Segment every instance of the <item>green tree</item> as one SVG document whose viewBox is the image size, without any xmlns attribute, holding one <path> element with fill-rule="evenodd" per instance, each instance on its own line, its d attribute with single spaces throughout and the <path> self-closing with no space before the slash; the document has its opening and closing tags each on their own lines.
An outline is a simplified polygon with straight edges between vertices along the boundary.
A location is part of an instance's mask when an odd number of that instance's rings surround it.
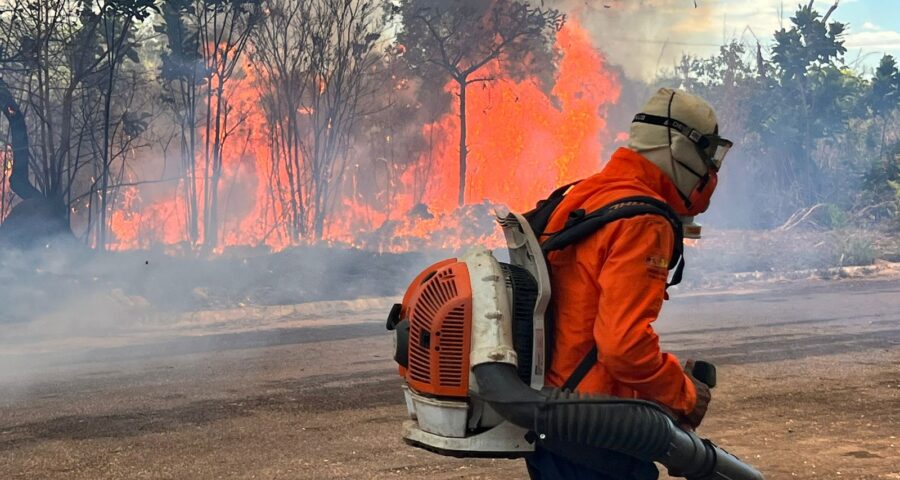
<svg viewBox="0 0 900 480">
<path fill-rule="evenodd" d="M 679 84 L 709 100 L 716 109 L 725 135 L 737 142 L 724 182 L 730 184 L 718 195 L 725 198 L 716 203 L 729 213 L 719 219 L 735 226 L 769 227 L 778 224 L 798 209 L 822 202 L 837 202 L 849 208 L 859 189 L 858 178 L 865 172 L 870 150 L 868 145 L 873 105 L 870 83 L 859 73 L 843 65 L 845 24 L 829 20 L 836 5 L 823 15 L 816 11 L 811 2 L 799 6 L 789 26 L 774 32 L 775 42 L 768 55 L 759 44 L 754 49 L 735 42 L 721 48 L 717 55 L 707 58 L 685 57 L 667 82 Z M 893 78 L 891 73 L 885 72 L 880 77 Z"/>
<path fill-rule="evenodd" d="M 875 71 L 872 81 L 871 90 L 868 100 L 868 104 L 873 114 L 881 119 L 882 125 L 879 158 L 883 158 L 887 131 L 891 116 L 900 106 L 900 70 L 894 57 L 890 55 L 884 55 Z"/>
<path fill-rule="evenodd" d="M 789 29 L 783 28 L 775 32 L 775 45 L 772 51 L 772 61 L 775 66 L 774 73 L 778 86 L 775 106 L 770 104 L 772 114 L 763 125 L 772 144 L 784 158 L 780 175 L 784 181 L 783 187 L 796 190 L 798 203 L 808 203 L 820 200 L 823 191 L 822 173 L 812 154 L 819 140 L 844 129 L 847 120 L 854 112 L 854 96 L 859 93 L 860 82 L 840 67 L 845 50 L 843 36 L 847 25 L 829 19 L 837 5 L 832 6 L 824 16 L 814 10 L 812 1 L 805 5 L 801 5 L 791 20 L 793 26 Z"/>
<path fill-rule="evenodd" d="M 888 147 L 888 133 L 900 107 L 900 71 L 894 56 L 886 55 L 881 58 L 872 78 L 867 104 L 875 121 L 881 123 L 878 133 L 877 146 L 877 155 L 866 173 L 864 184 L 867 190 L 867 196 L 872 204 L 891 204 L 896 200 L 898 192 L 896 188 L 900 181 L 900 144 L 896 144 L 892 148 Z M 895 207 L 894 214 L 899 213 Z"/>
</svg>

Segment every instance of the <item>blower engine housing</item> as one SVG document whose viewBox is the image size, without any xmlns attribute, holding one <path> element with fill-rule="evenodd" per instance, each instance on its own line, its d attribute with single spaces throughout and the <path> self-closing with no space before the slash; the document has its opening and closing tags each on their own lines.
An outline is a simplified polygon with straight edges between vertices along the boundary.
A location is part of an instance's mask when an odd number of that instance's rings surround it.
<svg viewBox="0 0 900 480">
<path fill-rule="evenodd" d="M 411 289 L 408 312 L 409 324 L 409 358 L 405 377 L 409 386 L 421 393 L 435 396 L 451 398 L 467 398 L 469 375 L 469 354 L 471 333 L 472 295 L 467 265 L 463 262 L 444 261 L 426 270 L 418 288 Z"/>
<path fill-rule="evenodd" d="M 507 422 L 477 396 L 478 385 L 469 372 L 479 362 L 502 362 L 515 366 L 522 381 L 538 390 L 543 389 L 545 362 L 544 315 L 550 296 L 549 278 L 539 245 L 525 219 L 513 213 L 498 217 L 509 244 L 510 263 L 499 262 L 489 250 L 478 246 L 459 258 L 443 260 L 427 268 L 413 280 L 400 304 L 393 309 L 388 321 L 388 328 L 396 331 L 396 355 L 400 375 L 405 379 L 404 394 L 410 418 L 404 425 L 404 438 L 412 444 L 452 456 L 476 456 L 519 457 L 534 449 L 524 438 L 527 431 Z"/>
</svg>

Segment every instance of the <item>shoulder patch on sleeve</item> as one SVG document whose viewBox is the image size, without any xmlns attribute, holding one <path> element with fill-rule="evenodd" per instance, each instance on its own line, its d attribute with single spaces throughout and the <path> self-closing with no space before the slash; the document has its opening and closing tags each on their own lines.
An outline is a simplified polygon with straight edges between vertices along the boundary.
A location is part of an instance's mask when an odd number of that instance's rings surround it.
<svg viewBox="0 0 900 480">
<path fill-rule="evenodd" d="M 646 257 L 646 261 L 648 276 L 653 279 L 666 281 L 668 278 L 668 268 L 669 260 L 661 254 L 652 254 Z"/>
</svg>

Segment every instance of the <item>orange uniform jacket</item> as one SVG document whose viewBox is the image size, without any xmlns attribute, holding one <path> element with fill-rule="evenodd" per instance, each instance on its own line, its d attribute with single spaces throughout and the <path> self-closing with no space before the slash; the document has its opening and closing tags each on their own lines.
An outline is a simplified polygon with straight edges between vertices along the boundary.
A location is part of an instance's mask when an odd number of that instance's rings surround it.
<svg viewBox="0 0 900 480">
<path fill-rule="evenodd" d="M 555 315 L 554 342 L 547 382 L 554 386 L 561 386 L 596 342 L 598 349 L 598 362 L 579 385 L 578 391 L 650 400 L 663 404 L 680 414 L 688 414 L 696 403 L 696 391 L 675 356 L 661 351 L 658 338 L 651 325 L 662 308 L 674 235 L 670 223 L 659 215 L 643 215 L 612 222 L 585 240 L 549 256 L 552 272 L 552 295 Z M 553 232 L 563 227 L 571 211 L 581 209 L 589 213 L 619 199 L 630 196 L 651 196 L 678 206 L 682 201 L 674 185 L 662 171 L 636 152 L 621 147 L 600 173 L 584 180 L 570 190 L 551 218 L 546 231 Z"/>
</svg>

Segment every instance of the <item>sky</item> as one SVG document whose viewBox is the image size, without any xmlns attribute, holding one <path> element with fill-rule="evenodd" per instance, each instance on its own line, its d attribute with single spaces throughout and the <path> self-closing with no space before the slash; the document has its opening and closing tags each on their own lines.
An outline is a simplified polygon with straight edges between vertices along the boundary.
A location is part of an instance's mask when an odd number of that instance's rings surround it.
<svg viewBox="0 0 900 480">
<path fill-rule="evenodd" d="M 662 68 L 671 68 L 684 53 L 704 56 L 714 54 L 720 45 L 734 38 L 754 46 L 758 41 L 765 48 L 773 43 L 773 33 L 782 26 L 790 28 L 790 19 L 801 0 L 561 0 L 547 3 L 562 6 L 587 27 L 612 63 L 621 65 L 630 77 L 650 79 Z M 847 48 L 846 63 L 871 72 L 885 52 L 900 59 L 900 0 L 841 0 L 831 19 L 849 24 L 844 44 Z M 834 0 L 815 0 L 815 7 L 824 15 Z"/>
</svg>

